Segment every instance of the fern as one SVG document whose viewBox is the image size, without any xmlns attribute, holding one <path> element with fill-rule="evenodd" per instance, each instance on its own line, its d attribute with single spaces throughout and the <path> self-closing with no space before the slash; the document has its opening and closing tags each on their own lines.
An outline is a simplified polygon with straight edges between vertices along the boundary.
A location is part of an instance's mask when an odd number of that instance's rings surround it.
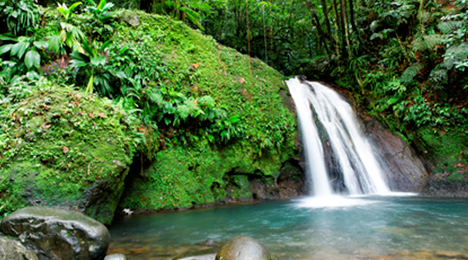
<svg viewBox="0 0 468 260">
<path fill-rule="evenodd" d="M 412 48 L 414 52 L 428 50 L 433 50 L 436 45 L 443 44 L 445 39 L 446 38 L 442 35 L 438 34 L 433 34 L 435 35 L 431 35 L 419 37 L 415 39 L 412 43 Z"/>
<path fill-rule="evenodd" d="M 407 84 L 411 82 L 413 79 L 419 72 L 423 67 L 423 65 L 419 63 L 415 63 L 406 69 L 403 73 L 400 78 L 400 80 L 403 84 Z"/>
<path fill-rule="evenodd" d="M 437 26 L 440 31 L 445 34 L 449 34 L 452 33 L 462 27 L 463 23 L 462 21 L 446 21 L 438 24 Z"/>
<path fill-rule="evenodd" d="M 448 69 L 452 69 L 455 64 L 464 62 L 467 60 L 468 56 L 468 44 L 466 43 L 460 43 L 462 44 L 451 46 L 451 47 L 447 49 L 446 53 L 444 55 L 444 59 L 443 66 Z"/>
<path fill-rule="evenodd" d="M 443 84 L 444 86 L 448 81 L 448 77 L 447 70 L 443 68 L 440 68 L 440 66 L 438 66 L 432 70 L 429 77 L 429 80 L 432 84 L 432 88 L 436 90 L 439 90 L 443 88 Z"/>
</svg>

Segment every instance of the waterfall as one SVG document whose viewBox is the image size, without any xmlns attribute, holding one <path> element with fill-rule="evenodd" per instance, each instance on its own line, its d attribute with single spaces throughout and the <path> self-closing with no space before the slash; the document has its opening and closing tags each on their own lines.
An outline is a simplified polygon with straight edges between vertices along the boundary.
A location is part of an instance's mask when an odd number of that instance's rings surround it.
<svg viewBox="0 0 468 260">
<path fill-rule="evenodd" d="M 371 144 L 359 129 L 356 117 L 350 105 L 336 92 L 320 83 L 303 81 L 296 77 L 286 82 L 296 105 L 299 125 L 302 135 L 304 152 L 310 184 L 315 196 L 330 196 L 336 193 L 346 193 L 351 195 L 366 194 L 386 194 L 391 193 L 385 182 L 381 168 L 373 153 Z M 333 172 L 334 180 L 329 179 Z"/>
</svg>

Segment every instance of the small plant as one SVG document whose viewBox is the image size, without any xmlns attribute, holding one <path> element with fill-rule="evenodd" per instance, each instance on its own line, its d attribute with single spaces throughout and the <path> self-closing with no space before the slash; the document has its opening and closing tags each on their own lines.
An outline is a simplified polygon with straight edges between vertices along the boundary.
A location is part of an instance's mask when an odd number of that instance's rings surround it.
<svg viewBox="0 0 468 260">
<path fill-rule="evenodd" d="M 39 7 L 36 3 L 36 0 L 6 0 L 0 1 L 0 17 L 3 23 L 7 27 L 9 32 L 11 32 L 16 36 L 23 35 L 32 30 L 38 28 L 39 24 L 39 19 L 42 13 L 41 9 Z"/>
<path fill-rule="evenodd" d="M 9 53 L 9 61 L 5 61 L 3 62 L 6 67 L 4 73 L 1 74 L 10 81 L 16 76 L 22 75 L 27 72 L 37 75 L 36 71 L 38 71 L 40 67 L 41 59 L 40 51 L 48 48 L 48 44 L 44 41 L 38 40 L 34 37 L 29 37 L 23 36 L 17 37 L 9 35 L 0 35 L 0 39 L 7 42 L 15 42 L 5 44 L 0 47 L 0 55 L 4 54 Z M 17 75 L 5 75 L 5 73 L 12 73 Z"/>
<path fill-rule="evenodd" d="M 83 41 L 82 44 L 83 52 L 78 51 L 74 51 L 71 55 L 72 59 L 70 63 L 72 68 L 80 69 L 84 69 L 85 75 L 88 79 L 87 87 L 86 92 L 92 93 L 95 86 L 98 93 L 102 96 L 107 96 L 112 97 L 113 90 L 110 85 L 111 77 L 111 73 L 107 69 L 106 65 L 107 61 L 107 48 L 111 45 L 110 41 L 103 43 L 100 48 L 93 47 L 96 43 L 89 45 L 87 41 Z"/>
<path fill-rule="evenodd" d="M 57 9 L 64 17 L 65 18 L 65 22 L 68 22 L 71 18 L 73 14 L 73 10 L 77 7 L 82 4 L 81 2 L 77 2 L 73 4 L 68 8 L 66 4 L 65 3 L 61 4 L 59 2 L 59 6 Z"/>
</svg>

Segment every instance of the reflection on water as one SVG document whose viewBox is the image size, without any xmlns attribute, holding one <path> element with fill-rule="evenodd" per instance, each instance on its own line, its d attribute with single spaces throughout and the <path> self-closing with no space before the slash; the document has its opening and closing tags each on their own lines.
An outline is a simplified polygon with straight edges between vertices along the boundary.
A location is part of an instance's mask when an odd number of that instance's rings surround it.
<svg viewBox="0 0 468 260">
<path fill-rule="evenodd" d="M 333 207 L 319 207 L 321 202 L 308 199 L 277 202 L 271 202 L 186 211 L 127 217 L 114 224 L 110 229 L 112 237 L 110 252 L 126 254 L 129 260 L 136 259 L 172 259 L 178 256 L 199 255 L 215 253 L 223 243 L 233 236 L 242 235 L 250 236 L 260 241 L 279 259 L 460 259 L 468 259 L 468 219 L 468 200 L 441 200 L 412 197 L 360 197 L 358 198 L 347 198 L 345 203 L 338 198 Z"/>
</svg>

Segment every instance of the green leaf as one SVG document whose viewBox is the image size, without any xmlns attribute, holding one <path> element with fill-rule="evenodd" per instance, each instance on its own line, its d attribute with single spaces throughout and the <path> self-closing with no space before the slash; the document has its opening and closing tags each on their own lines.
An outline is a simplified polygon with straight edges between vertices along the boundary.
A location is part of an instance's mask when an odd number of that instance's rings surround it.
<svg viewBox="0 0 468 260">
<path fill-rule="evenodd" d="M 92 57 L 91 60 L 91 62 L 92 64 L 97 66 L 98 65 L 105 65 L 106 61 L 106 58 L 104 56 L 100 56 L 100 55 L 96 57 Z"/>
<path fill-rule="evenodd" d="M 92 93 L 93 91 L 93 79 L 94 77 L 92 73 L 91 76 L 87 85 L 86 92 L 88 93 Z"/>
<path fill-rule="evenodd" d="M 34 67 L 39 68 L 40 66 L 40 57 L 39 53 L 35 50 L 31 50 L 27 52 L 25 58 L 25 64 L 29 70 L 30 69 L 34 66 Z"/>
<path fill-rule="evenodd" d="M 97 9 L 102 10 L 107 3 L 106 0 L 101 0 L 97 7 Z"/>
<path fill-rule="evenodd" d="M 13 44 L 7 44 L 0 47 L 0 55 L 4 54 L 5 53 L 10 51 L 13 46 Z"/>
<path fill-rule="evenodd" d="M 230 117 L 228 121 L 232 123 L 235 123 L 239 121 L 241 116 L 239 115 L 235 115 L 231 117 L 231 119 Z"/>
<path fill-rule="evenodd" d="M 19 42 L 15 44 L 14 44 L 11 50 L 11 54 L 12 56 L 17 55 L 17 57 L 21 59 L 28 48 L 29 48 L 30 44 L 29 42 Z"/>
<path fill-rule="evenodd" d="M 14 35 L 4 34 L 0 34 L 0 40 L 9 41 L 17 41 L 17 37 L 13 36 Z"/>
<path fill-rule="evenodd" d="M 47 49 L 48 47 L 48 42 L 44 41 L 34 41 L 33 44 L 35 46 L 39 49 Z"/>
<path fill-rule="evenodd" d="M 48 45 L 50 48 L 54 53 L 58 53 L 59 51 L 60 46 L 59 35 L 55 35 L 50 38 L 49 37 Z"/>
<path fill-rule="evenodd" d="M 102 53 L 105 49 L 111 45 L 111 40 L 109 40 L 104 43 L 102 45 L 100 49 L 100 53 Z"/>
<path fill-rule="evenodd" d="M 72 11 L 72 10 L 76 8 L 78 6 L 82 4 L 82 2 L 77 2 L 73 4 L 72 4 L 69 9 L 70 11 L 71 13 Z"/>
</svg>

